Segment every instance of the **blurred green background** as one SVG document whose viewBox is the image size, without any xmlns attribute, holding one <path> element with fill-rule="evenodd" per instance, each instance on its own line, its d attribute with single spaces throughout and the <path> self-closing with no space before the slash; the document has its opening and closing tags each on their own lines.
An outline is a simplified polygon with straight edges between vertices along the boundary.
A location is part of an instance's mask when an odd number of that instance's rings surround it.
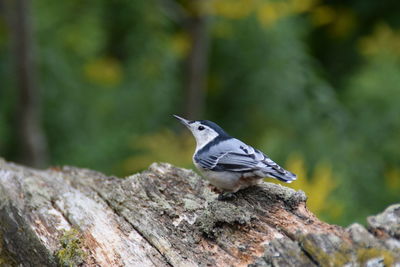
<svg viewBox="0 0 400 267">
<path fill-rule="evenodd" d="M 177 114 L 193 119 L 207 119 L 215 121 L 231 134 L 260 149 L 281 165 L 298 174 L 299 179 L 290 186 L 307 192 L 310 209 L 326 221 L 343 225 L 356 221 L 364 223 L 366 216 L 380 211 L 389 204 L 400 200 L 400 2 L 392 0 L 376 1 L 357 0 L 339 1 L 307 0 L 153 0 L 139 1 L 117 0 L 56 1 L 51 0 L 0 0 L 0 157 L 38 167 L 45 167 L 65 164 L 95 169 L 113 175 L 126 176 L 146 168 L 154 161 L 166 161 L 182 167 L 194 168 L 191 162 L 194 142 L 189 134 L 170 114 Z"/>
</svg>

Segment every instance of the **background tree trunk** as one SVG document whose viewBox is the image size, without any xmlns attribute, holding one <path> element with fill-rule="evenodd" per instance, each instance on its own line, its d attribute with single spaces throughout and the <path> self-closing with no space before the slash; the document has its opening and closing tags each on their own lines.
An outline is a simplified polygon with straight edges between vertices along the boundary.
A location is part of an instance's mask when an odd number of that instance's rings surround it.
<svg viewBox="0 0 400 267">
<path fill-rule="evenodd" d="M 47 141 L 42 127 L 41 114 L 41 94 L 37 83 L 35 58 L 33 36 L 33 29 L 31 17 L 31 0 L 6 0 L 5 3 L 7 13 L 14 63 L 15 61 L 15 78 L 19 91 L 19 99 L 17 107 L 17 125 L 18 141 L 15 143 L 19 144 L 19 157 L 21 162 L 30 166 L 39 167 L 43 167 L 47 162 L 48 157 L 47 150 Z"/>
<path fill-rule="evenodd" d="M 0 247 L 3 251 L 0 261 L 9 265 L 36 266 L 74 265 L 95 266 L 337 266 L 400 266 L 400 205 L 393 205 L 381 214 L 368 218 L 368 229 L 356 223 L 346 229 L 320 221 L 306 207 L 306 197 L 304 193 L 274 184 L 267 183 L 238 192 L 235 199 L 230 201 L 218 201 L 215 194 L 204 180 L 191 171 L 174 167 L 168 164 L 154 164 L 146 171 L 123 179 L 107 176 L 94 171 L 71 167 L 55 168 L 41 171 L 17 165 L 0 160 L 0 234 L 3 238 Z"/>
<path fill-rule="evenodd" d="M 186 82 L 185 87 L 186 91 L 185 104 L 185 117 L 189 119 L 199 119 L 203 114 L 205 106 L 206 86 L 208 67 L 208 57 L 210 37 L 209 34 L 208 17 L 201 10 L 201 0 L 189 0 L 187 3 L 188 15 L 186 18 L 187 27 L 187 32 L 189 36 L 190 44 L 190 48 L 186 63 Z"/>
</svg>

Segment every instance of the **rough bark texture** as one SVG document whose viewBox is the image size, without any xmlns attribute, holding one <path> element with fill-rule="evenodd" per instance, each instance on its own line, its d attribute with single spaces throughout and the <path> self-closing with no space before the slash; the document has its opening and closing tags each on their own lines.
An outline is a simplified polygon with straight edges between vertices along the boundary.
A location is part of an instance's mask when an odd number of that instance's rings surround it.
<svg viewBox="0 0 400 267">
<path fill-rule="evenodd" d="M 0 242 L 0 265 L 45 266 L 76 266 L 281 266 L 400 266 L 400 205 L 392 205 L 379 215 L 368 218 L 368 228 L 355 223 L 346 229 L 319 221 L 306 207 L 306 197 L 303 192 L 268 183 L 238 192 L 235 199 L 228 201 L 218 201 L 215 194 L 203 179 L 190 170 L 181 169 L 167 164 L 153 164 L 147 171 L 125 178 L 109 177 L 94 171 L 70 167 L 36 170 L 0 160 Z"/>
</svg>

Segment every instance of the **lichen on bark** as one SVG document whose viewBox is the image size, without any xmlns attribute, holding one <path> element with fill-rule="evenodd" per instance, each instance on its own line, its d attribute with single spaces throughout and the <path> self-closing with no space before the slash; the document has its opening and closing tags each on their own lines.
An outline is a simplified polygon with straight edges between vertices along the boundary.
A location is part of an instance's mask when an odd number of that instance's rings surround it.
<svg viewBox="0 0 400 267">
<path fill-rule="evenodd" d="M 64 232 L 60 239 L 60 249 L 56 252 L 56 256 L 60 265 L 68 267 L 73 266 L 78 266 L 83 263 L 87 255 L 86 254 L 83 248 L 82 240 L 82 236 L 80 232 L 76 229 L 71 229 Z"/>
</svg>

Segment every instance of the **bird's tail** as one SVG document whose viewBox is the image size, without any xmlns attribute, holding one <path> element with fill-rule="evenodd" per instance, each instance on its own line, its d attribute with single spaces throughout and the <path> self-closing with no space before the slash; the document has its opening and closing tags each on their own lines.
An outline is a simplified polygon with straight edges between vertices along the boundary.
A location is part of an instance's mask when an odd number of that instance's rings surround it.
<svg viewBox="0 0 400 267">
<path fill-rule="evenodd" d="M 264 159 L 262 163 L 261 169 L 264 175 L 268 177 L 274 178 L 278 180 L 283 182 L 290 183 L 298 178 L 297 177 L 294 173 L 293 173 L 284 169 L 265 155 L 264 154 Z"/>
<path fill-rule="evenodd" d="M 298 178 L 297 177 L 297 176 L 293 173 L 289 171 L 281 169 L 284 171 L 278 172 L 269 172 L 268 175 L 269 176 L 283 182 L 290 183 Z"/>
</svg>

